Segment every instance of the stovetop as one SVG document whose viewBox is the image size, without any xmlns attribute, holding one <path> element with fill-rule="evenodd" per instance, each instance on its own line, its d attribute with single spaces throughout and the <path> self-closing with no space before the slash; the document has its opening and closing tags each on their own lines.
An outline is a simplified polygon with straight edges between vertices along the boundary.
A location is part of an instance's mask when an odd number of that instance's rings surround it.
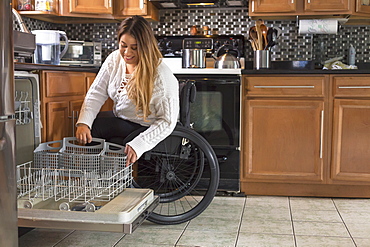
<svg viewBox="0 0 370 247">
<path fill-rule="evenodd" d="M 182 58 L 180 57 L 165 57 L 164 56 L 163 61 L 171 70 L 174 74 L 182 74 L 197 75 L 197 74 L 201 75 L 212 74 L 219 75 L 223 74 L 224 75 L 241 75 L 241 70 L 243 69 L 226 69 L 206 68 L 182 68 Z"/>
</svg>

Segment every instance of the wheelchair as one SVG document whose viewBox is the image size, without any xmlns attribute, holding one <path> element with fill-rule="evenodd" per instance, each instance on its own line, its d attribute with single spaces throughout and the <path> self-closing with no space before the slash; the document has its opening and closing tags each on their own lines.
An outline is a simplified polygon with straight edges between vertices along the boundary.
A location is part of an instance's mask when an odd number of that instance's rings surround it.
<svg viewBox="0 0 370 247">
<path fill-rule="evenodd" d="M 204 211 L 212 201 L 217 191 L 219 180 L 219 167 L 217 158 L 211 146 L 201 135 L 191 128 L 190 119 L 190 104 L 195 101 L 196 89 L 194 81 L 188 80 L 184 80 L 179 83 L 180 89 L 180 118 L 173 132 L 153 149 L 143 154 L 139 160 L 134 164 L 134 176 L 133 187 L 138 188 L 150 188 L 154 190 L 155 195 L 159 195 L 159 204 L 152 214 L 150 214 L 147 219 L 154 223 L 167 225 L 184 223 L 196 217 Z M 139 129 L 128 136 L 123 142 L 125 144 L 131 140 L 145 129 Z"/>
</svg>

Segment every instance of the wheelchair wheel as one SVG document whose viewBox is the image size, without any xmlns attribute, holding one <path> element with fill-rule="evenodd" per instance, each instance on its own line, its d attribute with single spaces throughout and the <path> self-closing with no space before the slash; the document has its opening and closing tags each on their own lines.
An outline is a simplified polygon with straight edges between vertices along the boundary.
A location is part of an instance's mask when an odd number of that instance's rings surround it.
<svg viewBox="0 0 370 247">
<path fill-rule="evenodd" d="M 161 142 L 153 149 L 143 154 L 136 164 L 136 174 L 133 183 L 134 187 L 145 188 L 151 188 L 160 199 L 160 203 L 154 211 L 148 218 L 149 221 L 159 224 L 179 224 L 190 220 L 197 216 L 205 210 L 211 202 L 214 197 L 218 187 L 219 177 L 219 169 L 217 159 L 213 150 L 206 140 L 194 130 L 181 126 L 177 126 L 171 135 Z"/>
</svg>

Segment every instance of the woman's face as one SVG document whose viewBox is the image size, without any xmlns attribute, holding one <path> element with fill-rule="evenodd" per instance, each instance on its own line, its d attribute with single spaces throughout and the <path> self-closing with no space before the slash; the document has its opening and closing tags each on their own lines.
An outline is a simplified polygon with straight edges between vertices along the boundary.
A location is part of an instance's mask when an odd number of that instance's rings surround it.
<svg viewBox="0 0 370 247">
<path fill-rule="evenodd" d="M 123 34 L 120 39 L 119 42 L 119 47 L 120 53 L 123 58 L 127 64 L 135 66 L 138 64 L 139 59 L 137 47 L 137 43 L 135 38 L 128 34 Z"/>
</svg>

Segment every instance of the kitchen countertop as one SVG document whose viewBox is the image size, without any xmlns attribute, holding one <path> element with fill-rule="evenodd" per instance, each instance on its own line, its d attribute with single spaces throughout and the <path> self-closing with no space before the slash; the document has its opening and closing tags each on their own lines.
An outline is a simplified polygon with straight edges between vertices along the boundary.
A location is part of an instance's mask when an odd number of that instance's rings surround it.
<svg viewBox="0 0 370 247">
<path fill-rule="evenodd" d="M 29 63 L 15 63 L 13 68 L 17 71 L 23 71 L 42 70 L 50 70 L 59 71 L 88 72 L 97 73 L 100 69 L 96 67 L 82 67 L 72 66 L 52 65 L 37 64 Z"/>
<path fill-rule="evenodd" d="M 253 62 L 249 61 L 245 63 L 246 68 L 241 71 L 242 74 L 251 74 L 255 75 L 262 74 L 260 75 L 271 74 L 370 74 L 370 63 L 361 63 L 357 64 L 358 69 L 351 69 L 331 70 L 315 69 L 314 66 L 313 61 L 272 61 L 270 69 L 263 69 L 257 70 L 253 69 Z"/>
</svg>

